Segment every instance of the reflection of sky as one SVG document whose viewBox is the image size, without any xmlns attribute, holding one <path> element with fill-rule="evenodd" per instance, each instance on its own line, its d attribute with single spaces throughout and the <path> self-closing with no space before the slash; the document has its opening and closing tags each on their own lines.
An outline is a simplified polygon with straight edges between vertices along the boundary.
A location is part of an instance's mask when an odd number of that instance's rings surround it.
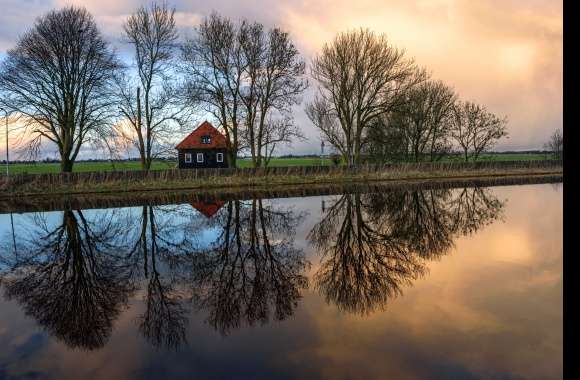
<svg viewBox="0 0 580 380">
<path fill-rule="evenodd" d="M 135 320 L 145 307 L 140 297 L 117 319 L 111 339 L 103 349 L 89 353 L 72 350 L 41 332 L 33 320 L 23 317 L 21 307 L 0 297 L 0 346 L 4 347 L 0 355 L 0 375 L 51 375 L 55 378 L 183 378 L 199 377 L 228 378 L 234 377 L 265 378 L 395 378 L 399 379 L 448 378 L 562 378 L 562 188 L 549 185 L 494 187 L 493 192 L 500 200 L 507 200 L 503 219 L 471 235 L 456 239 L 454 249 L 439 260 L 428 262 L 429 273 L 403 289 L 404 295 L 390 301 L 385 310 L 364 317 L 340 312 L 310 288 L 299 302 L 295 315 L 285 321 L 235 330 L 228 337 L 222 337 L 204 322 L 204 313 L 191 313 L 187 332 L 189 346 L 176 353 L 155 350 L 146 343 L 137 331 Z M 293 206 L 297 212 L 308 211 L 308 216 L 297 228 L 295 246 L 304 248 L 315 272 L 321 258 L 305 242 L 306 234 L 320 218 L 321 196 L 302 199 L 295 198 L 274 201 L 275 205 Z M 202 218 L 200 241 L 210 241 L 217 233 L 214 227 L 205 230 Z M 175 214 L 173 222 L 184 220 L 189 213 Z M 6 216 L 2 215 L 2 236 L 6 233 Z"/>
</svg>

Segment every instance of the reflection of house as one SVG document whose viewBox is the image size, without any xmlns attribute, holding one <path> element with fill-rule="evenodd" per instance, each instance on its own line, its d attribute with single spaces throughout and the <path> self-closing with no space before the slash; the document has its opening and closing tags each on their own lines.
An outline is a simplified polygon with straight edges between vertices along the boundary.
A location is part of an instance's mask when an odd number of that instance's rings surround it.
<svg viewBox="0 0 580 380">
<path fill-rule="evenodd" d="M 215 201 L 213 202 L 200 202 L 192 203 L 191 206 L 197 210 L 199 212 L 208 218 L 211 218 L 214 214 L 218 212 L 219 210 L 225 203 L 224 201 Z"/>
<path fill-rule="evenodd" d="M 227 142 L 225 136 L 221 133 L 209 122 L 205 121 L 176 146 L 178 153 L 178 168 L 229 168 L 227 154 Z"/>
</svg>

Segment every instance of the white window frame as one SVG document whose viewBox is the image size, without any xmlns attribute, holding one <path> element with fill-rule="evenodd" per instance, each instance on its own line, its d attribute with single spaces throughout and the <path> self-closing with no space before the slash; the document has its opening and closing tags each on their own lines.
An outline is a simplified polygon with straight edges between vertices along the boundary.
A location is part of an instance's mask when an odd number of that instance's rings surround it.
<svg viewBox="0 0 580 380">
<path fill-rule="evenodd" d="M 190 153 L 185 153 L 184 158 L 184 162 L 187 163 L 191 163 L 192 161 L 192 154 Z"/>
<path fill-rule="evenodd" d="M 196 156 L 196 162 L 199 163 L 203 163 L 204 161 L 204 153 L 197 153 Z M 201 161 L 200 159 L 201 156 Z"/>
<path fill-rule="evenodd" d="M 218 163 L 222 163 L 223 161 L 223 153 L 217 153 L 216 156 L 216 160 Z"/>
</svg>

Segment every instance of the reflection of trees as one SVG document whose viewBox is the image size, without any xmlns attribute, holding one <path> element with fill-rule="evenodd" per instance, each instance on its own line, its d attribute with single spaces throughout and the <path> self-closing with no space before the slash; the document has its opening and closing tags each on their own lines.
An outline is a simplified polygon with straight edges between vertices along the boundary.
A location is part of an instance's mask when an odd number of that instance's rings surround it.
<svg viewBox="0 0 580 380">
<path fill-rule="evenodd" d="M 40 216 L 36 221 L 36 230 L 30 232 L 28 237 L 20 236 L 19 256 L 17 261 L 12 264 L 12 271 L 3 278 L 6 296 L 10 299 L 15 299 L 23 306 L 26 313 L 34 318 L 50 332 L 70 346 L 91 350 L 103 346 L 111 333 L 113 322 L 127 302 L 128 296 L 133 290 L 129 268 L 120 257 L 114 254 L 119 247 L 117 237 L 121 232 L 118 225 L 113 222 L 114 216 L 109 213 L 98 218 L 89 219 L 80 211 L 67 210 L 62 212 L 62 222 L 52 229 Z"/>
<path fill-rule="evenodd" d="M 297 215 L 292 211 L 265 205 L 262 200 L 254 200 L 249 203 L 238 201 L 229 202 L 218 216 L 214 226 L 217 232 L 215 241 L 192 257 L 191 279 L 194 293 L 194 301 L 199 308 L 207 309 L 209 313 L 208 322 L 223 334 L 227 334 L 232 328 L 238 328 L 242 322 L 252 325 L 257 322 L 266 324 L 272 312 L 276 320 L 282 320 L 292 314 L 300 297 L 300 290 L 307 286 L 307 279 L 302 273 L 307 264 L 302 251 L 294 248 L 294 236 L 296 227 L 304 215 Z"/>
<path fill-rule="evenodd" d="M 328 301 L 334 303 L 342 310 L 364 314 L 386 306 L 389 299 L 401 293 L 402 287 L 410 284 L 425 272 L 425 261 L 446 254 L 452 248 L 455 236 L 473 232 L 496 219 L 504 205 L 485 189 L 479 187 L 459 190 L 429 190 L 397 191 L 369 194 L 344 194 L 329 207 L 323 219 L 309 233 L 308 238 L 312 245 L 322 254 L 323 260 L 314 278 L 315 285 Z"/>
<path fill-rule="evenodd" d="M 146 288 L 145 313 L 139 317 L 139 330 L 150 343 L 156 347 L 175 349 L 186 343 L 185 332 L 185 326 L 187 322 L 186 309 L 183 304 L 183 297 L 174 275 L 188 251 L 192 246 L 192 242 L 182 232 L 183 226 L 173 223 L 170 215 L 163 218 L 157 218 L 156 213 L 163 213 L 168 211 L 152 206 L 143 206 L 137 234 L 132 240 L 136 242 L 132 245 L 131 254 L 143 269 L 141 274 L 147 284 Z M 177 210 L 169 210 L 170 213 Z"/>
<path fill-rule="evenodd" d="M 289 210 L 268 206 L 259 200 L 248 203 L 237 201 L 230 203 L 210 218 L 191 211 L 191 206 L 151 206 L 111 211 L 97 211 L 86 213 L 79 211 L 63 211 L 61 221 L 36 215 L 26 227 L 35 226 L 27 238 L 21 232 L 18 239 L 17 255 L 1 255 L 0 264 L 3 268 L 0 277 L 7 296 L 20 302 L 26 311 L 51 333 L 71 347 L 94 349 L 104 345 L 111 333 L 113 323 L 138 285 L 143 285 L 144 311 L 137 319 L 139 332 L 155 347 L 175 349 L 186 343 L 187 301 L 192 298 L 197 307 L 208 310 L 210 324 L 224 333 L 244 322 L 249 324 L 264 323 L 272 317 L 281 320 L 292 314 L 300 297 L 300 290 L 308 284 L 302 272 L 306 264 L 302 251 L 293 247 L 296 224 L 304 217 Z M 203 230 L 213 243 L 204 244 L 197 241 Z"/>
</svg>

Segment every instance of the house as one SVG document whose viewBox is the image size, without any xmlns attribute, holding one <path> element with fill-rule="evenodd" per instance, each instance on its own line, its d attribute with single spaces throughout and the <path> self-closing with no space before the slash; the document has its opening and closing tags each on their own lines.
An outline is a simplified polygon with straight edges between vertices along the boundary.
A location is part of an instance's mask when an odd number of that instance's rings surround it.
<svg viewBox="0 0 580 380">
<path fill-rule="evenodd" d="M 205 121 L 199 126 L 175 147 L 178 151 L 178 166 L 180 169 L 193 168 L 225 168 L 229 167 L 227 154 L 228 150 L 228 144 L 225 136 L 220 132 L 208 121 Z"/>
<path fill-rule="evenodd" d="M 199 202 L 191 203 L 191 206 L 204 216 L 210 218 L 220 210 L 225 203 L 224 201 L 207 201 L 205 202 Z"/>
</svg>

